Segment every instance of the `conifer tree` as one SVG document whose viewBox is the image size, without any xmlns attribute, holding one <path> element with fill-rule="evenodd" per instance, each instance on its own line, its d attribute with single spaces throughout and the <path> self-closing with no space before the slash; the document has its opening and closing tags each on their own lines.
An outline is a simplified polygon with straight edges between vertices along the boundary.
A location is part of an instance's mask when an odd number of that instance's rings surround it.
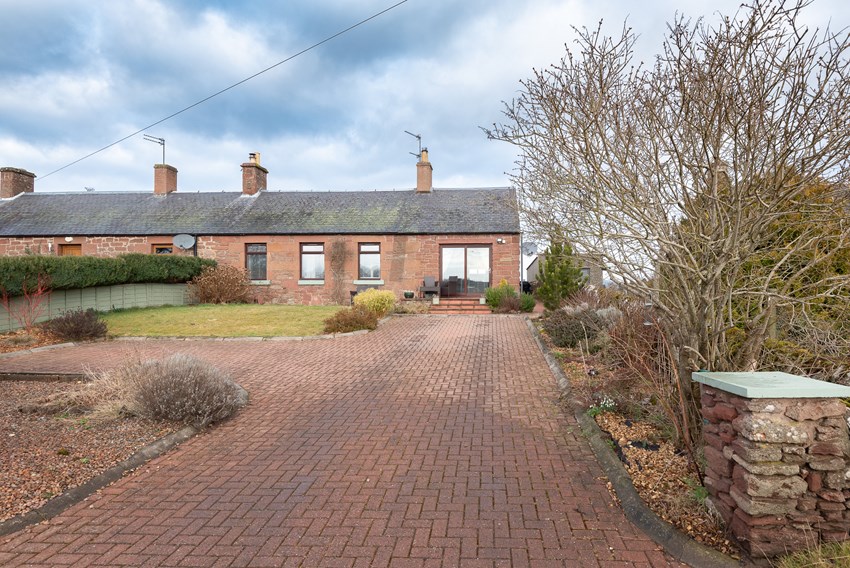
<svg viewBox="0 0 850 568">
<path fill-rule="evenodd" d="M 575 265 L 573 261 L 572 250 L 569 244 L 554 241 L 548 248 L 545 254 L 545 259 L 539 266 L 537 296 L 547 310 L 554 310 L 559 308 L 564 300 L 584 286 L 586 279 L 580 268 Z"/>
</svg>

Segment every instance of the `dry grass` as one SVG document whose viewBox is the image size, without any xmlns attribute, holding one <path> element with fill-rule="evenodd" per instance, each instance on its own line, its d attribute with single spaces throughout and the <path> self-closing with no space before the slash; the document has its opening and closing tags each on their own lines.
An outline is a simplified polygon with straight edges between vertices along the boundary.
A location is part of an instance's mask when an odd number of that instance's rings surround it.
<svg viewBox="0 0 850 568">
<path fill-rule="evenodd" d="M 21 406 L 21 412 L 49 415 L 84 416 L 87 421 L 106 421 L 128 416 L 181 422 L 199 427 L 226 419 L 247 403 L 244 391 L 225 373 L 205 361 L 183 354 L 174 354 L 164 359 L 130 360 L 115 368 L 105 371 L 87 373 L 90 380 L 77 388 L 57 393 Z"/>
<path fill-rule="evenodd" d="M 235 337 L 258 336 L 264 337 L 285 336 L 308 336 L 322 334 L 325 320 L 339 310 L 339 306 L 297 306 L 238 304 L 214 305 L 203 304 L 194 306 L 180 306 L 134 309 L 112 312 L 103 315 L 111 334 L 118 336 L 148 336 L 152 337 L 177 336 Z"/>
<path fill-rule="evenodd" d="M 111 370 L 95 374 L 90 385 L 103 398 L 95 408 L 111 412 L 116 410 L 147 418 L 179 421 L 199 427 L 226 419 L 247 403 L 242 391 L 228 375 L 207 362 L 185 354 L 175 354 L 164 359 L 130 362 Z"/>
<path fill-rule="evenodd" d="M 429 314 L 431 303 L 430 301 L 421 301 L 409 300 L 397 303 L 394 309 L 394 313 L 403 314 Z"/>
<path fill-rule="evenodd" d="M 831 543 L 803 551 L 798 552 L 780 559 L 776 565 L 776 568 L 850 568 L 850 542 L 842 542 L 840 543 Z"/>
</svg>

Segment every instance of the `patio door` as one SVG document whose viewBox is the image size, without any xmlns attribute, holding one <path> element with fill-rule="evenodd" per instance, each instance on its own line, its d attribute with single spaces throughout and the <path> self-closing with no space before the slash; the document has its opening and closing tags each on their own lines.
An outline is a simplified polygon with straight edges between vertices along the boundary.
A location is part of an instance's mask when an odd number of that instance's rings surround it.
<svg viewBox="0 0 850 568">
<path fill-rule="evenodd" d="M 441 270 L 440 293 L 445 296 L 481 295 L 490 284 L 490 247 L 478 245 L 450 245 L 441 247 Z"/>
</svg>

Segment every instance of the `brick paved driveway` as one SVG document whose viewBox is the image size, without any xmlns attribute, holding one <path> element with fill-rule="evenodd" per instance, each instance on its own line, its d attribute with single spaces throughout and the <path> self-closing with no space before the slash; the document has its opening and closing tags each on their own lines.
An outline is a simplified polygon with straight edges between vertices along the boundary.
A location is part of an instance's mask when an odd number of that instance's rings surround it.
<svg viewBox="0 0 850 568">
<path fill-rule="evenodd" d="M 182 351 L 198 355 L 230 370 L 252 395 L 251 404 L 233 420 L 200 435 L 53 520 L 0 539 L 0 565 L 67 566 L 518 566 L 673 566 L 613 505 L 599 468 L 573 419 L 558 408 L 555 382 L 521 317 L 464 316 L 396 318 L 369 335 L 298 342 L 162 341 L 101 343 L 0 360 L 0 371 L 77 371 L 83 366 L 106 367 L 128 356 Z"/>
</svg>

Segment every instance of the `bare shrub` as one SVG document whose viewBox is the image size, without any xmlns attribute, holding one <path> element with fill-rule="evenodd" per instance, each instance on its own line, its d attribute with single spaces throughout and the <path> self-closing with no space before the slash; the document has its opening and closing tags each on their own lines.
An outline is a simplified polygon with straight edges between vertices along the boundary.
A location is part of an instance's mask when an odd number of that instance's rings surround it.
<svg viewBox="0 0 850 568">
<path fill-rule="evenodd" d="M 608 343 L 607 333 L 616 323 L 622 315 L 619 309 L 611 304 L 612 298 L 594 289 L 584 288 L 570 295 L 560 309 L 546 313 L 543 318 L 543 327 L 556 346 L 574 348 L 579 346 L 586 352 L 598 352 Z"/>
<path fill-rule="evenodd" d="M 252 288 L 246 270 L 220 263 L 219 265 L 203 268 L 200 274 L 189 282 L 189 290 L 192 298 L 201 303 L 217 304 L 234 303 L 248 303 L 252 298 Z"/>
<path fill-rule="evenodd" d="M 615 294 L 603 288 L 599 288 L 586 286 L 574 292 L 567 297 L 564 302 L 564 306 L 570 307 L 583 306 L 587 306 L 594 309 L 599 309 L 608 307 L 614 305 L 618 299 Z"/>
<path fill-rule="evenodd" d="M 205 361 L 183 354 L 175 354 L 164 359 L 154 360 L 131 360 L 111 370 L 88 373 L 89 382 L 77 389 L 19 407 L 22 412 L 85 414 L 92 419 L 112 419 L 128 415 L 182 422 L 199 428 L 225 419 L 247 403 L 246 393 L 228 375 Z"/>
<path fill-rule="evenodd" d="M 34 281 L 25 280 L 21 285 L 21 295 L 19 300 L 15 301 L 11 294 L 4 288 L 0 288 L 0 304 L 19 325 L 29 333 L 33 328 L 38 320 L 45 312 L 51 293 L 50 278 L 47 274 L 38 273 Z"/>
<path fill-rule="evenodd" d="M 226 419 L 247 403 L 243 391 L 228 375 L 207 362 L 185 354 L 175 354 L 165 359 L 145 361 L 122 366 L 112 372 L 125 388 L 126 406 L 134 414 L 145 417 L 178 421 L 199 427 Z"/>
<path fill-rule="evenodd" d="M 77 341 L 98 339 L 107 336 L 107 326 L 96 311 L 90 308 L 86 310 L 82 309 L 67 311 L 61 315 L 46 322 L 43 326 L 46 331 L 58 338 L 65 340 Z"/>
<path fill-rule="evenodd" d="M 507 296 L 502 297 L 498 306 L 498 307 L 493 310 L 496 313 L 506 314 L 507 313 L 518 313 L 521 309 L 521 302 L 519 297 L 515 295 Z"/>
<path fill-rule="evenodd" d="M 701 446 L 700 433 L 700 414 L 697 402 L 698 396 L 693 383 L 680 377 L 675 352 L 655 314 L 639 302 L 623 302 L 620 307 L 622 316 L 610 331 L 608 352 L 621 378 L 625 381 L 633 381 L 639 386 L 650 391 L 652 402 L 658 406 L 665 418 L 665 424 L 672 433 L 675 446 L 686 450 L 696 473 L 703 480 L 696 451 Z"/>
<path fill-rule="evenodd" d="M 542 327 L 554 344 L 559 347 L 575 348 L 581 346 L 584 351 L 589 351 L 589 345 L 604 328 L 604 324 L 593 309 L 573 309 L 561 309 L 549 312 L 542 318 Z"/>
<path fill-rule="evenodd" d="M 331 317 L 324 321 L 324 333 L 346 333 L 365 329 L 372 330 L 377 329 L 378 318 L 375 312 L 361 305 L 356 305 L 350 308 L 345 308 L 339 311 Z"/>
<path fill-rule="evenodd" d="M 792 322 L 783 322 L 782 327 L 785 332 L 785 337 L 781 339 L 771 338 L 765 341 L 759 369 L 773 371 L 777 370 L 843 384 L 850 384 L 850 339 L 838 332 L 830 322 Z"/>
</svg>

